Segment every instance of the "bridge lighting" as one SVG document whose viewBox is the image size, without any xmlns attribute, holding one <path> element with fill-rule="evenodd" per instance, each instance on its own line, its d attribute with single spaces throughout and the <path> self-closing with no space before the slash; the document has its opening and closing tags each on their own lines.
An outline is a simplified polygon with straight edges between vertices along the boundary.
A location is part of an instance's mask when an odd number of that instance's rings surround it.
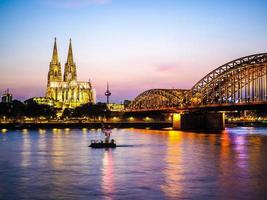
<svg viewBox="0 0 267 200">
<path fill-rule="evenodd" d="M 129 121 L 134 121 L 134 117 L 129 117 Z"/>
<path fill-rule="evenodd" d="M 113 117 L 112 120 L 115 121 L 119 121 L 121 119 L 117 117 Z"/>
<path fill-rule="evenodd" d="M 173 116 L 173 128 L 178 130 L 179 129 L 181 128 L 181 114 L 179 113 L 174 113 Z"/>
<path fill-rule="evenodd" d="M 145 119 L 145 121 L 149 121 L 153 119 L 149 117 L 145 117 L 144 121 Z"/>
</svg>

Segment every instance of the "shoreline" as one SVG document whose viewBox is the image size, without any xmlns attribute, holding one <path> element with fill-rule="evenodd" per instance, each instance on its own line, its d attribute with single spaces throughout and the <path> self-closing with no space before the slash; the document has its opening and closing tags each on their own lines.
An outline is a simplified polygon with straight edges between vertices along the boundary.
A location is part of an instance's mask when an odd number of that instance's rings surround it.
<svg viewBox="0 0 267 200">
<path fill-rule="evenodd" d="M 0 129 L 11 129 L 15 130 L 28 129 L 42 129 L 46 128 L 50 129 L 57 128 L 82 128 L 95 129 L 102 128 L 103 124 L 110 127 L 111 128 L 144 128 L 159 129 L 168 128 L 172 127 L 172 123 L 168 122 L 157 122 L 153 123 L 143 122 L 122 122 L 118 123 L 114 122 L 98 122 L 82 123 L 78 122 L 80 123 L 26 123 L 22 124 L 12 123 L 1 123 L 0 125 Z"/>
<path fill-rule="evenodd" d="M 108 126 L 111 128 L 139 128 L 143 129 L 147 128 L 154 129 L 159 129 L 172 128 L 172 123 L 170 122 L 75 122 L 71 123 L 65 122 L 50 122 L 46 123 L 20 123 L 22 124 L 14 123 L 0 123 L 0 129 L 20 130 L 25 129 L 50 129 L 57 128 L 61 129 L 68 128 L 72 128 L 83 129 L 81 128 L 95 129 L 102 128 L 103 124 L 104 126 Z M 256 121 L 254 122 L 238 122 L 226 123 L 225 126 L 226 128 L 243 127 L 267 127 L 267 122 L 262 122 Z"/>
</svg>

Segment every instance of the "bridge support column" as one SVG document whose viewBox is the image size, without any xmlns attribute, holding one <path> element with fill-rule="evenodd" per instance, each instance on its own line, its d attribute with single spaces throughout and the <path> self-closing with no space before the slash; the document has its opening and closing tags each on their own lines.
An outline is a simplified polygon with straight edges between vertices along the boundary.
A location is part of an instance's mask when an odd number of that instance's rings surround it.
<svg viewBox="0 0 267 200">
<path fill-rule="evenodd" d="M 173 129 L 177 130 L 181 130 L 181 115 L 183 114 L 178 113 L 174 113 L 173 116 Z"/>
<path fill-rule="evenodd" d="M 178 130 L 206 131 L 204 130 L 213 131 L 217 131 L 224 130 L 225 128 L 225 118 L 224 113 L 188 113 L 182 114 L 178 113 L 174 113 L 173 116 L 173 129 Z"/>
</svg>

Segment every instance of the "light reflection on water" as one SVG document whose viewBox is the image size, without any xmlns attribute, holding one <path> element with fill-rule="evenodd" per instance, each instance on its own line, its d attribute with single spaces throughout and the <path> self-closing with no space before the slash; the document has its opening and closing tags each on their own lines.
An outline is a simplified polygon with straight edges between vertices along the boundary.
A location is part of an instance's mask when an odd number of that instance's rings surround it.
<svg viewBox="0 0 267 200">
<path fill-rule="evenodd" d="M 183 153 L 181 148 L 176 148 L 176 145 L 180 143 L 181 138 L 179 134 L 176 133 L 178 132 L 173 131 L 169 131 L 169 134 L 167 142 L 167 149 L 165 159 L 166 166 L 163 170 L 162 172 L 164 176 L 165 181 L 161 184 L 161 188 L 165 195 L 165 196 L 170 198 L 181 197 L 183 196 L 183 191 L 184 189 L 182 184 L 176 187 L 172 187 L 178 182 L 181 182 L 183 178 L 182 174 L 184 174 L 184 170 L 182 166 L 182 155 Z"/>
<path fill-rule="evenodd" d="M 31 139 L 30 139 L 28 131 L 23 130 L 22 135 L 22 145 L 23 149 L 21 154 L 22 154 L 21 166 L 24 167 L 30 166 L 31 164 L 30 155 L 31 157 Z"/>
<path fill-rule="evenodd" d="M 114 175 L 113 169 L 112 156 L 112 152 L 110 151 L 105 151 L 104 154 L 103 161 L 102 159 L 103 164 L 102 173 L 102 191 L 104 196 L 106 200 L 112 199 L 112 195 L 114 194 L 115 191 L 114 180 L 113 174 Z"/>
<path fill-rule="evenodd" d="M 261 199 L 267 195 L 267 161 L 266 157 L 267 147 L 267 128 L 232 128 L 219 133 L 198 133 L 166 130 L 114 129 L 112 135 L 120 146 L 115 149 L 106 150 L 102 149 L 92 149 L 88 148 L 89 141 L 99 135 L 100 130 L 79 129 L 65 129 L 8 131 L 0 134 L 0 199 L 114 199 L 230 199 Z"/>
</svg>

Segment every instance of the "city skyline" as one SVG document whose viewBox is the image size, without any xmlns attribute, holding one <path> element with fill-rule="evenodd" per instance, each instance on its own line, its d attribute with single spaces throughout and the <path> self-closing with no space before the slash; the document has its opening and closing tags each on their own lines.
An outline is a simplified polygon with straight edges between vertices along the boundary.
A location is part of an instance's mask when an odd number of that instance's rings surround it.
<svg viewBox="0 0 267 200">
<path fill-rule="evenodd" d="M 62 66 L 66 61 L 69 37 L 73 40 L 74 57 L 78 72 L 78 79 L 85 80 L 91 79 L 99 101 L 105 101 L 106 82 L 109 81 L 112 94 L 110 102 L 120 102 L 126 99 L 132 99 L 145 90 L 153 88 L 174 88 L 189 89 L 207 73 L 225 63 L 236 58 L 248 55 L 267 51 L 267 44 L 263 42 L 267 32 L 266 23 L 267 15 L 266 11 L 267 3 L 263 1 L 237 1 L 233 2 L 193 1 L 137 1 L 103 0 L 67 1 L 61 0 L 56 2 L 48 0 L 28 1 L 11 1 L 2 0 L 0 6 L 0 18 L 2 26 L 0 41 L 0 62 L 1 72 L 0 79 L 1 93 L 9 87 L 15 99 L 25 100 L 32 96 L 45 96 L 46 82 L 54 36 L 57 37 L 59 57 Z"/>
</svg>

